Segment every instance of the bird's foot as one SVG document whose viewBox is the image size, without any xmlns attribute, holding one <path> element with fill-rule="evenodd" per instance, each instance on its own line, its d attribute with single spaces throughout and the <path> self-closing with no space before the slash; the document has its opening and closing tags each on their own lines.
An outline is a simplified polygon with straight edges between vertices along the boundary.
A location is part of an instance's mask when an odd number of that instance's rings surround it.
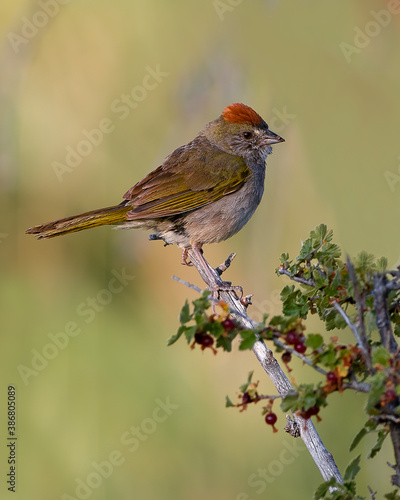
<svg viewBox="0 0 400 500">
<path fill-rule="evenodd" d="M 188 255 L 188 249 L 185 248 L 182 252 L 182 264 L 188 266 L 193 266 L 193 264 L 190 260 L 190 259 Z"/>
<path fill-rule="evenodd" d="M 220 282 L 216 282 L 206 288 L 211 292 L 213 298 L 219 301 L 221 292 L 234 292 L 239 301 L 243 295 L 243 288 L 240 286 L 234 286 L 231 282 L 227 281 Z M 239 297 L 238 292 L 240 295 Z"/>
</svg>

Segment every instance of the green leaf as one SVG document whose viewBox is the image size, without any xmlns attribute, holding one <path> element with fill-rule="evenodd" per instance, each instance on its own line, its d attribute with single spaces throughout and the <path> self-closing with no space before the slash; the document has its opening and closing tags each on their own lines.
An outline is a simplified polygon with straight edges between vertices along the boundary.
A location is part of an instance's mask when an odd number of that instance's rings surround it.
<svg viewBox="0 0 400 500">
<path fill-rule="evenodd" d="M 374 458 L 381 449 L 384 441 L 387 436 L 388 432 L 384 430 L 380 430 L 379 432 L 378 430 L 378 435 L 377 440 L 374 446 L 371 450 L 367 458 Z"/>
<path fill-rule="evenodd" d="M 208 291 L 204 291 L 202 296 L 199 298 L 193 301 L 193 305 L 196 313 L 201 313 L 201 314 L 210 307 L 211 303 L 210 304 L 209 298 L 210 292 Z"/>
<path fill-rule="evenodd" d="M 349 451 L 353 451 L 365 435 L 367 435 L 369 431 L 364 427 L 357 433 L 350 446 Z"/>
<path fill-rule="evenodd" d="M 377 259 L 376 263 L 377 271 L 380 273 L 382 273 L 386 271 L 388 266 L 388 262 L 387 258 L 383 256 L 378 259 Z"/>
<path fill-rule="evenodd" d="M 235 407 L 235 406 L 231 400 L 230 400 L 229 396 L 226 396 L 225 408 L 226 407 Z"/>
<path fill-rule="evenodd" d="M 390 500 L 400 500 L 400 494 L 398 490 L 397 489 L 385 495 L 384 496 L 385 499 Z"/>
<path fill-rule="evenodd" d="M 218 347 L 222 347 L 224 351 L 230 352 L 232 349 L 232 342 L 231 338 L 221 335 L 217 338 L 216 342 L 216 346 Z"/>
<path fill-rule="evenodd" d="M 217 338 L 224 332 L 224 328 L 221 323 L 222 322 L 216 321 L 210 323 L 207 323 L 205 330 L 215 337 L 216 338 Z"/>
<path fill-rule="evenodd" d="M 374 346 L 372 349 L 372 362 L 375 366 L 375 364 L 379 364 L 383 366 L 386 366 L 391 356 L 387 349 L 383 346 L 382 345 L 378 346 Z"/>
<path fill-rule="evenodd" d="M 175 343 L 181 336 L 185 331 L 188 328 L 184 326 L 180 326 L 176 334 L 173 335 L 168 339 L 167 344 L 169 346 Z"/>
<path fill-rule="evenodd" d="M 299 396 L 296 392 L 296 394 L 289 394 L 284 397 L 280 405 L 283 412 L 286 412 L 290 410 L 295 411 L 298 409 L 298 402 Z"/>
<path fill-rule="evenodd" d="M 333 345 L 330 345 L 329 349 L 320 355 L 319 358 L 321 364 L 327 367 L 332 369 L 336 366 L 337 360 L 336 353 L 335 353 Z"/>
<path fill-rule="evenodd" d="M 315 492 L 314 496 L 314 500 L 318 500 L 325 497 L 326 494 L 329 493 L 329 488 L 332 486 L 336 485 L 336 481 L 335 478 L 332 478 L 328 481 L 323 483 L 319 486 Z"/>
<path fill-rule="evenodd" d="M 240 388 L 241 393 L 245 393 L 250 384 L 251 384 L 254 371 L 250 371 L 248 374 L 247 382 L 246 383 L 241 385 Z"/>
<path fill-rule="evenodd" d="M 205 320 L 204 313 L 200 312 L 196 312 L 194 315 L 194 319 L 197 325 L 201 325 L 205 323 Z"/>
<path fill-rule="evenodd" d="M 306 410 L 315 405 L 317 400 L 316 395 L 312 393 L 309 393 L 305 395 L 303 401 L 305 411 Z"/>
<path fill-rule="evenodd" d="M 372 271 L 372 270 L 375 266 L 373 265 L 375 259 L 373 255 L 365 251 L 362 251 L 356 256 L 354 264 L 357 271 L 361 272 L 365 272 Z"/>
<path fill-rule="evenodd" d="M 358 455 L 348 466 L 346 469 L 344 477 L 345 482 L 346 481 L 350 481 L 354 479 L 360 470 L 360 465 L 359 467 L 360 459 L 361 455 Z"/>
<path fill-rule="evenodd" d="M 195 335 L 197 331 L 197 326 L 195 325 L 189 327 L 185 327 L 185 331 L 184 333 L 188 343 L 189 343 L 193 340 Z"/>
<path fill-rule="evenodd" d="M 323 343 L 323 337 L 319 334 L 309 334 L 305 342 L 305 345 L 315 350 L 319 348 Z"/>
<path fill-rule="evenodd" d="M 286 264 L 290 264 L 289 259 L 289 254 L 287 253 L 282 253 L 280 257 L 280 260 L 281 264 L 286 265 Z"/>
<path fill-rule="evenodd" d="M 369 413 L 380 401 L 382 396 L 385 391 L 386 375 L 382 372 L 377 372 L 371 379 L 370 388 L 370 392 L 368 398 L 366 409 Z"/>
<path fill-rule="evenodd" d="M 343 317 L 339 314 L 335 314 L 334 319 L 334 324 L 336 328 L 340 329 L 344 329 L 347 325 L 347 324 Z"/>
<path fill-rule="evenodd" d="M 312 242 L 311 239 L 307 239 L 302 245 L 301 249 L 297 258 L 296 257 L 296 261 L 306 260 L 312 256 L 313 248 Z"/>
<path fill-rule="evenodd" d="M 334 232 L 330 231 L 330 236 L 326 237 L 327 235 L 327 226 L 324 224 L 320 224 L 320 225 L 310 232 L 310 238 L 313 240 L 314 244 L 321 243 L 322 243 L 323 240 L 330 241 Z"/>
<path fill-rule="evenodd" d="M 189 304 L 187 300 L 186 300 L 184 305 L 181 310 L 180 315 L 180 323 L 183 324 L 189 322 L 192 316 L 190 312 Z"/>
<path fill-rule="evenodd" d="M 242 338 L 242 340 L 239 346 L 239 350 L 241 350 L 252 349 L 252 348 L 254 344 L 257 340 L 257 338 L 254 330 L 243 330 L 239 333 Z"/>
</svg>

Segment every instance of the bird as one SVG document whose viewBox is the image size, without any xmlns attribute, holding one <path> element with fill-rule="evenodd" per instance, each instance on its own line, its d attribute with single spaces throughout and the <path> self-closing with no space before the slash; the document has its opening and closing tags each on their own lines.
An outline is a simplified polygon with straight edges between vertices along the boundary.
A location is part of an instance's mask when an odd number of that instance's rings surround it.
<svg viewBox="0 0 400 500">
<path fill-rule="evenodd" d="M 117 205 L 98 209 L 28 228 L 26 233 L 35 235 L 39 239 L 47 239 L 104 225 L 113 225 L 122 229 L 142 228 L 154 231 L 150 239 L 164 241 L 166 245 L 175 244 L 182 249 L 182 263 L 189 265 L 188 250 L 192 251 L 202 263 L 209 267 L 202 250 L 203 245 L 224 241 L 240 231 L 253 215 L 263 196 L 267 156 L 272 153 L 272 144 L 284 142 L 283 138 L 269 129 L 268 124 L 250 107 L 242 103 L 233 103 L 225 108 L 220 116 L 206 125 L 192 141 L 176 149 L 164 160 L 160 166 L 148 174 L 125 193 L 122 202 Z"/>
</svg>

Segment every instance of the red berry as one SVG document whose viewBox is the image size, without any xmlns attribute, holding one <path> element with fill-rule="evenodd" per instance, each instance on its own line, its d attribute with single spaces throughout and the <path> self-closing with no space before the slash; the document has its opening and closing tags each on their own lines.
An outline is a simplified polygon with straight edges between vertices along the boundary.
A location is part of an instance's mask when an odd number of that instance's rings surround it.
<svg viewBox="0 0 400 500">
<path fill-rule="evenodd" d="M 195 342 L 199 344 L 204 347 L 209 347 L 213 345 L 214 341 L 214 339 L 209 335 L 205 333 L 196 333 L 195 336 Z"/>
<path fill-rule="evenodd" d="M 275 413 L 271 412 L 265 415 L 265 421 L 268 425 L 272 425 L 273 426 L 277 421 L 277 417 Z"/>
<path fill-rule="evenodd" d="M 385 392 L 385 400 L 388 402 L 393 401 L 397 399 L 397 394 L 394 390 L 390 390 L 390 389 Z"/>
<path fill-rule="evenodd" d="M 320 409 L 317 405 L 313 405 L 307 410 L 307 414 L 308 412 L 309 416 L 312 416 L 317 415 L 319 413 Z"/>
<path fill-rule="evenodd" d="M 286 336 L 286 343 L 289 344 L 294 345 L 298 343 L 299 339 L 298 335 L 293 331 L 289 331 Z"/>
<path fill-rule="evenodd" d="M 282 360 L 285 364 L 290 362 L 292 357 L 291 353 L 288 351 L 287 351 L 282 354 Z"/>
<path fill-rule="evenodd" d="M 304 354 L 307 348 L 304 343 L 303 343 L 300 342 L 295 345 L 295 349 L 298 353 L 303 354 Z"/>
<path fill-rule="evenodd" d="M 337 377 L 335 373 L 336 372 L 331 371 L 327 373 L 326 377 L 328 382 L 335 382 L 337 381 Z"/>
<path fill-rule="evenodd" d="M 209 347 L 213 345 L 214 341 L 214 340 L 210 335 L 206 334 L 203 338 L 201 344 L 201 345 L 205 347 Z"/>
<path fill-rule="evenodd" d="M 235 323 L 232 319 L 228 317 L 223 321 L 221 323 L 225 331 L 230 331 L 236 328 L 236 324 Z"/>
</svg>

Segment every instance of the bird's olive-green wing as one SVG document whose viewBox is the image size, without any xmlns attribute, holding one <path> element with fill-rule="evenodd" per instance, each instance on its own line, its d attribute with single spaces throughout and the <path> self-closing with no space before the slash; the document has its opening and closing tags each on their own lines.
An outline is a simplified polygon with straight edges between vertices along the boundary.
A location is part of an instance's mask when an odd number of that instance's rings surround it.
<svg viewBox="0 0 400 500">
<path fill-rule="evenodd" d="M 163 164 L 130 189 L 124 196 L 132 208 L 127 215 L 128 220 L 164 217 L 181 214 L 208 204 L 238 190 L 250 174 L 250 170 L 241 157 L 232 155 L 213 149 L 199 152 L 197 148 L 181 147 L 172 153 Z"/>
</svg>

